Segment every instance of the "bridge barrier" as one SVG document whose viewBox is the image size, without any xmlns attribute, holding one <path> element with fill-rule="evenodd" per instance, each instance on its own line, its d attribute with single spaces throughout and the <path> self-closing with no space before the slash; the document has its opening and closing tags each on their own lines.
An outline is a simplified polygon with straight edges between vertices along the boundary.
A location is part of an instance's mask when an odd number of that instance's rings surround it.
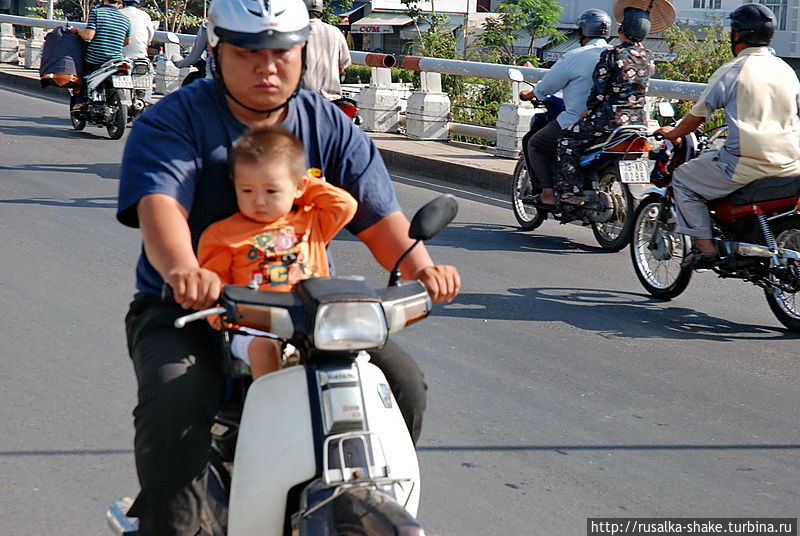
<svg viewBox="0 0 800 536">
<path fill-rule="evenodd" d="M 521 82 L 533 85 L 541 80 L 548 69 L 469 61 L 411 56 L 402 57 L 401 67 L 421 72 L 422 87 L 409 95 L 404 115 L 400 101 L 404 96 L 392 87 L 390 68 L 396 65 L 397 59 L 392 55 L 355 51 L 350 51 L 352 64 L 372 66 L 370 83 L 358 96 L 364 130 L 378 132 L 398 132 L 404 123 L 406 135 L 412 138 L 446 140 L 451 133 L 496 141 L 494 152 L 498 156 L 516 158 L 520 153 L 522 136 L 527 132 L 531 117 L 538 111 L 528 103 L 519 101 L 518 96 Z M 441 91 L 440 74 L 483 78 L 508 81 L 512 84 L 512 99 L 500 107 L 496 127 L 458 123 L 451 120 L 449 97 Z M 195 35 L 157 31 L 153 42 L 165 43 L 165 53 L 156 60 L 156 92 L 163 94 L 177 89 L 190 69 L 177 69 L 170 59 L 178 50 L 175 37 L 180 45 L 189 46 L 194 43 Z M 20 54 L 12 25 L 49 29 L 64 25 L 67 21 L 49 20 L 0 14 L 0 63 L 18 63 Z M 696 100 L 705 88 L 706 84 L 656 79 L 651 79 L 647 98 L 683 100 Z M 37 68 L 42 34 L 34 30 L 32 38 L 24 43 L 25 67 Z M 523 82 L 512 81 L 510 69 L 521 72 Z M 85 28 L 85 23 L 69 22 L 72 27 Z"/>
</svg>

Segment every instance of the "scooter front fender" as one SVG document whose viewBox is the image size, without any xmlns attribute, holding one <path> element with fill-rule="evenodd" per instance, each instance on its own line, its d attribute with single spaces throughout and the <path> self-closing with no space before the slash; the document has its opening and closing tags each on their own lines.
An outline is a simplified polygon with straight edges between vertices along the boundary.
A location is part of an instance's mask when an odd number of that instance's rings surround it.
<svg viewBox="0 0 800 536">
<path fill-rule="evenodd" d="M 317 472 L 306 369 L 300 365 L 262 376 L 249 387 L 243 410 L 236 449 L 230 500 L 228 536 L 250 536 L 255 534 L 278 535 L 283 532 L 287 493 L 293 486 L 313 478 Z"/>
</svg>

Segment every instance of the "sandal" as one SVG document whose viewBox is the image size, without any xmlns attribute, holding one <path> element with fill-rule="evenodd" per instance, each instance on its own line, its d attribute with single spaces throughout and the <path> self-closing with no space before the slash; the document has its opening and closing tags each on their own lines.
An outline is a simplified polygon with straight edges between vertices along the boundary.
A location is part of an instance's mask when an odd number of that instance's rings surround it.
<svg viewBox="0 0 800 536">
<path fill-rule="evenodd" d="M 681 263 L 681 269 L 690 269 L 694 270 L 703 269 L 709 269 L 716 265 L 720 259 L 719 255 L 715 253 L 702 252 L 695 247 L 692 247 L 689 253 L 686 255 Z"/>
<path fill-rule="evenodd" d="M 529 204 L 533 206 L 539 210 L 546 212 L 557 212 L 559 206 L 555 203 L 546 203 L 542 201 L 540 194 L 537 194 L 523 199 L 523 203 Z"/>
</svg>

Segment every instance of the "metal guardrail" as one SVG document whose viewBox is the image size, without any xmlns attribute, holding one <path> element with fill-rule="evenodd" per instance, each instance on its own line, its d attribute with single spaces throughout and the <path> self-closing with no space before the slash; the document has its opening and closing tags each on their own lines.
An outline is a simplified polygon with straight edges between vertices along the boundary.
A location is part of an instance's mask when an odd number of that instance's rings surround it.
<svg viewBox="0 0 800 536">
<path fill-rule="evenodd" d="M 85 29 L 86 24 L 82 22 L 69 21 L 63 20 L 50 20 L 35 18 L 0 14 L 0 22 L 9 23 L 21 26 L 37 27 L 51 29 L 69 24 L 71 26 L 81 29 Z M 178 37 L 180 44 L 185 45 L 190 45 L 194 43 L 195 36 L 188 34 L 178 34 L 170 32 L 161 31 L 157 31 L 154 36 L 153 41 L 161 43 L 165 43 L 174 41 L 169 36 L 170 34 Z"/>
<path fill-rule="evenodd" d="M 533 84 L 539 82 L 548 71 L 547 69 L 468 61 L 410 56 L 405 56 L 401 63 L 402 68 L 418 71 L 431 72 L 437 72 L 444 74 L 475 77 L 509 81 L 508 69 L 513 68 L 521 72 L 526 82 Z M 648 94 L 649 96 L 681 100 L 697 100 L 707 84 L 657 79 L 651 79 Z"/>
</svg>

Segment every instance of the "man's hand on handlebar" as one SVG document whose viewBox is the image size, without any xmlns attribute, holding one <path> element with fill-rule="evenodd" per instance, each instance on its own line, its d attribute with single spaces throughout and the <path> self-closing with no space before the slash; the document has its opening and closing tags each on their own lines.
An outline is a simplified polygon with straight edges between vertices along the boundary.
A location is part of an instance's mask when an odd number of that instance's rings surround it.
<svg viewBox="0 0 800 536">
<path fill-rule="evenodd" d="M 454 266 L 446 265 L 433 265 L 422 269 L 417 273 L 416 278 L 421 281 L 428 291 L 434 304 L 448 302 L 455 298 L 459 292 L 461 285 L 460 275 Z"/>
<path fill-rule="evenodd" d="M 172 288 L 175 301 L 186 309 L 200 310 L 212 307 L 219 298 L 222 288 L 221 280 L 217 274 L 207 269 L 196 267 L 178 268 L 166 275 L 165 280 Z"/>
<path fill-rule="evenodd" d="M 519 98 L 523 101 L 529 101 L 533 103 L 539 102 L 534 93 L 532 90 L 524 90 L 519 92 Z"/>
</svg>

